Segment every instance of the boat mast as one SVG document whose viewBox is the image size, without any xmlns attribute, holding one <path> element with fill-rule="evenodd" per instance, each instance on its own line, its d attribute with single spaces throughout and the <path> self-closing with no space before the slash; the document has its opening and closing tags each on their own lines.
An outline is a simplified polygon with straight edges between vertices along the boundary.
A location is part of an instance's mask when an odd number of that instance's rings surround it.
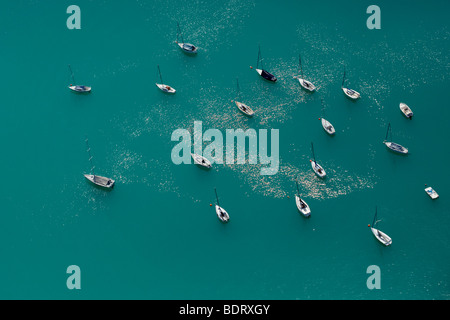
<svg viewBox="0 0 450 320">
<path fill-rule="evenodd" d="M 87 151 L 89 156 L 89 160 L 91 165 L 91 171 L 95 181 L 95 175 L 94 170 L 95 166 L 94 166 L 92 161 L 93 157 L 91 156 L 90 147 L 88 141 L 88 140 L 87 136 L 85 142 L 86 140 Z"/>
<path fill-rule="evenodd" d="M 216 188 L 215 189 L 215 193 L 216 197 L 217 205 L 220 206 L 217 193 Z"/>
<path fill-rule="evenodd" d="M 177 23 L 177 44 L 178 42 L 178 37 L 182 37 L 181 38 L 182 43 L 184 43 L 183 34 L 182 36 L 181 29 L 178 22 Z"/>
<path fill-rule="evenodd" d="M 260 62 L 261 64 L 261 69 L 265 69 L 263 67 L 262 58 L 261 60 L 261 55 L 260 44 L 259 46 L 258 56 L 257 63 L 257 70 L 259 67 Z"/>
<path fill-rule="evenodd" d="M 342 84 L 342 86 L 340 87 L 344 88 L 344 84 L 346 76 L 346 69 L 344 64 L 344 74 Z"/>
<path fill-rule="evenodd" d="M 68 65 L 71 75 L 71 79 L 72 77 L 73 84 L 75 84 L 75 81 L 73 72 L 71 68 L 70 64 Z"/>
<path fill-rule="evenodd" d="M 376 205 L 376 210 L 372 225 L 373 229 L 378 221 L 377 218 L 377 207 Z"/>
<path fill-rule="evenodd" d="M 301 56 L 299 53 L 299 65 L 301 78 L 303 79 L 303 74 L 301 60 Z"/>
<path fill-rule="evenodd" d="M 297 177 L 296 179 L 296 185 L 299 198 L 300 196 L 299 187 Z"/>
<path fill-rule="evenodd" d="M 240 89 L 239 85 L 238 78 L 236 78 L 237 88 L 237 98 L 239 98 L 240 94 Z"/>
<path fill-rule="evenodd" d="M 385 139 L 386 142 L 389 134 L 390 133 L 391 133 L 390 137 L 392 141 L 392 137 L 391 126 L 389 122 L 387 131 Z"/>
<path fill-rule="evenodd" d="M 313 144 L 311 141 L 311 147 L 314 161 L 315 165 L 315 167 L 317 167 L 317 163 L 315 158 L 314 147 L 313 149 Z"/>
<path fill-rule="evenodd" d="M 157 67 L 160 79 L 161 83 L 162 85 L 163 83 L 162 77 L 159 65 Z"/>
</svg>

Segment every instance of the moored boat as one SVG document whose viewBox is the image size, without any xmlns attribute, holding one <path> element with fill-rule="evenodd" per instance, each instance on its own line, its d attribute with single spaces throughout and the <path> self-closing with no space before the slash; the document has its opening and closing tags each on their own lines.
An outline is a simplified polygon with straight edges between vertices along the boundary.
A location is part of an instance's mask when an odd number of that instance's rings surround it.
<svg viewBox="0 0 450 320">
<path fill-rule="evenodd" d="M 413 113 L 410 107 L 404 103 L 400 103 L 399 107 L 402 112 L 407 118 L 412 119 L 413 115 Z"/>
</svg>

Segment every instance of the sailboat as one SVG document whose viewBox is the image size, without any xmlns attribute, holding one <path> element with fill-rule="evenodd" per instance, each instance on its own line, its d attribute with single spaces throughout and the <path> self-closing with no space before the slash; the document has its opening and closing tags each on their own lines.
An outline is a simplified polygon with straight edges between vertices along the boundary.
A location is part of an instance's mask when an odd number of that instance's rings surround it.
<svg viewBox="0 0 450 320">
<path fill-rule="evenodd" d="M 301 77 L 294 77 L 298 79 L 300 84 L 302 87 L 310 92 L 314 92 L 316 89 L 316 87 L 309 81 L 305 79 L 304 80 L 303 74 L 301 61 L 301 57 L 299 54 L 299 66 L 300 72 L 299 70 L 300 76 Z"/>
<path fill-rule="evenodd" d="M 381 231 L 375 228 L 376 224 L 382 220 L 377 220 L 377 207 L 376 210 L 372 225 L 373 226 L 369 225 L 373 234 L 379 242 L 380 242 L 386 246 L 388 246 L 392 244 L 392 240 L 388 235 Z"/>
<path fill-rule="evenodd" d="M 341 87 L 346 96 L 354 100 L 359 99 L 360 97 L 360 93 L 359 93 L 354 90 L 347 88 L 344 87 L 344 85 L 346 78 L 346 71 L 344 66 L 344 74 L 343 78 L 342 85 Z"/>
<path fill-rule="evenodd" d="M 191 155 L 195 163 L 203 167 L 207 168 L 211 168 L 212 166 L 210 161 L 204 157 L 200 155 L 191 153 Z"/>
<path fill-rule="evenodd" d="M 114 187 L 115 181 L 112 179 L 105 177 L 96 175 L 94 172 L 94 168 L 92 161 L 93 157 L 91 156 L 90 149 L 87 137 L 86 139 L 87 151 L 89 155 L 89 159 L 91 166 L 91 174 L 84 174 L 85 178 L 96 185 L 104 188 L 111 189 Z"/>
<path fill-rule="evenodd" d="M 322 121 L 321 122 L 322 126 L 326 132 L 330 135 L 334 135 L 335 133 L 335 129 L 333 125 L 328 121 L 322 117 L 318 119 Z M 324 106 L 323 99 L 322 100 L 322 110 L 324 110 Z"/>
<path fill-rule="evenodd" d="M 215 206 L 216 213 L 218 217 L 221 221 L 226 223 L 229 222 L 229 218 L 230 220 L 228 213 L 221 207 L 220 207 L 218 198 L 216 188 L 215 191 L 217 203 Z"/>
<path fill-rule="evenodd" d="M 257 62 L 256 70 L 259 75 L 266 80 L 270 81 L 271 82 L 276 82 L 277 80 L 277 78 L 272 74 L 265 70 L 264 71 L 262 60 L 261 51 L 259 46 L 259 48 Z M 254 67 L 249 67 L 252 68 Z"/>
<path fill-rule="evenodd" d="M 408 149 L 394 142 L 391 142 L 387 141 L 389 134 L 389 136 L 392 141 L 392 131 L 390 123 L 389 123 L 387 131 L 385 140 L 383 142 L 389 149 L 395 152 L 402 154 L 408 154 Z"/>
<path fill-rule="evenodd" d="M 164 84 L 163 85 L 163 81 L 159 65 L 157 67 L 160 80 L 161 83 L 156 83 L 156 86 L 162 91 L 166 93 L 174 94 L 177 91 L 172 87 L 168 85 Z"/>
<path fill-rule="evenodd" d="M 75 92 L 82 93 L 87 93 L 91 92 L 92 87 L 81 85 L 75 85 L 71 84 L 67 87 L 71 90 Z M 71 67 L 69 64 L 69 68 L 71 75 L 73 84 L 74 83 L 75 83 L 74 75 L 72 71 Z"/>
<path fill-rule="evenodd" d="M 236 100 L 234 102 L 239 110 L 246 115 L 251 117 L 254 115 L 254 111 L 247 105 L 243 103 Z M 240 96 L 240 91 L 238 79 L 236 79 L 237 83 L 237 98 L 241 97 Z"/>
<path fill-rule="evenodd" d="M 311 146 L 313 157 L 314 160 L 310 160 L 313 171 L 315 172 L 317 176 L 321 178 L 325 178 L 326 174 L 325 170 L 316 162 L 316 158 L 315 157 L 313 143 L 311 143 Z"/>
<path fill-rule="evenodd" d="M 400 109 L 405 116 L 411 120 L 412 120 L 413 114 L 413 113 L 409 106 L 404 103 L 400 103 Z"/>
<path fill-rule="evenodd" d="M 296 205 L 300 213 L 305 217 L 310 217 L 311 212 L 310 208 L 306 202 L 300 197 L 299 187 L 297 179 L 296 178 L 297 193 L 295 196 Z"/>
<path fill-rule="evenodd" d="M 190 43 L 188 43 L 184 42 L 183 36 L 178 22 L 177 23 L 177 40 L 176 42 L 178 45 L 183 51 L 184 52 L 190 54 L 196 54 L 197 52 L 197 47 Z M 179 42 L 179 38 L 181 38 L 181 42 Z"/>
</svg>

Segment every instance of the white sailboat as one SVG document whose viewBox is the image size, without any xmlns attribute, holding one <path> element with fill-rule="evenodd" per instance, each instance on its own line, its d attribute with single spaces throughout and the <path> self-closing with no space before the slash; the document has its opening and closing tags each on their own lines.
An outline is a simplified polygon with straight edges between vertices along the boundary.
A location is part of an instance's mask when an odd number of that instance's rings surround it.
<svg viewBox="0 0 450 320">
<path fill-rule="evenodd" d="M 211 168 L 212 166 L 210 161 L 204 157 L 200 155 L 192 153 L 191 154 L 191 155 L 195 163 L 203 167 L 207 168 Z"/>
<path fill-rule="evenodd" d="M 216 188 L 215 191 L 217 203 L 215 206 L 215 209 L 217 216 L 221 221 L 225 223 L 229 222 L 230 217 L 229 216 L 227 212 L 221 207 L 220 206 L 218 198 Z"/>
<path fill-rule="evenodd" d="M 315 158 L 314 148 L 313 147 L 313 143 L 311 143 L 311 146 L 313 157 L 314 160 L 310 160 L 313 171 L 315 172 L 318 177 L 322 178 L 322 179 L 326 177 L 326 173 L 324 169 L 318 164 Z"/>
<path fill-rule="evenodd" d="M 254 111 L 247 105 L 243 103 L 236 100 L 234 101 L 237 107 L 241 112 L 250 117 L 251 117 L 254 115 Z M 236 79 L 237 83 L 237 98 L 241 97 L 240 96 L 240 91 L 238 79 Z"/>
<path fill-rule="evenodd" d="M 344 66 L 344 74 L 343 78 L 342 85 L 341 87 L 346 96 L 354 100 L 356 100 L 360 98 L 361 97 L 360 93 L 352 89 L 351 89 L 344 87 L 344 85 L 346 78 L 346 71 Z"/>
<path fill-rule="evenodd" d="M 310 207 L 309 206 L 300 196 L 299 187 L 297 179 L 296 178 L 297 193 L 295 196 L 296 205 L 300 213 L 305 217 L 310 217 L 311 213 Z"/>
<path fill-rule="evenodd" d="M 334 126 L 327 120 L 322 117 L 323 118 L 319 118 L 320 121 L 321 119 L 321 123 L 324 130 L 330 135 L 334 135 L 336 131 L 335 130 Z M 322 101 L 322 113 L 324 113 L 324 109 L 325 109 L 323 101 L 323 98 Z"/>
<path fill-rule="evenodd" d="M 275 76 L 264 69 L 262 59 L 260 47 L 259 48 L 257 62 L 256 71 L 262 78 L 271 82 L 276 82 L 277 80 L 277 78 Z M 254 67 L 249 67 L 252 68 Z"/>
<path fill-rule="evenodd" d="M 184 42 L 183 36 L 178 22 L 177 23 L 177 40 L 176 42 L 183 52 L 190 54 L 197 54 L 197 47 L 194 45 L 193 44 Z M 181 42 L 179 42 L 179 38 L 181 38 Z"/>
<path fill-rule="evenodd" d="M 161 83 L 156 83 L 156 86 L 162 91 L 166 93 L 173 94 L 177 91 L 172 87 L 163 83 L 163 81 L 159 65 L 157 67 L 160 80 Z"/>
<path fill-rule="evenodd" d="M 71 84 L 67 87 L 71 90 L 78 93 L 90 93 L 92 88 L 90 86 L 80 85 L 75 85 Z M 75 83 L 74 75 L 72 71 L 71 67 L 69 64 L 69 68 L 71 75 L 73 84 L 74 83 Z"/>
<path fill-rule="evenodd" d="M 330 122 L 323 118 L 319 118 L 321 121 L 322 126 L 326 132 L 330 135 L 334 135 L 335 133 L 335 129 L 333 125 Z"/>
<path fill-rule="evenodd" d="M 372 225 L 373 226 L 369 225 L 373 234 L 377 240 L 383 244 L 383 245 L 388 246 L 392 244 L 392 239 L 385 233 L 375 228 L 376 224 L 382 220 L 377 220 L 377 209 L 376 207 L 376 211 Z"/>
<path fill-rule="evenodd" d="M 385 140 L 383 142 L 389 149 L 397 153 L 404 154 L 408 154 L 409 152 L 409 150 L 401 145 L 394 142 L 390 141 L 387 141 L 389 134 L 390 140 L 392 140 L 392 131 L 390 123 L 389 123 L 387 131 Z"/>
<path fill-rule="evenodd" d="M 91 173 L 89 174 L 84 174 L 84 177 L 91 182 L 96 185 L 107 189 L 111 189 L 114 187 L 115 181 L 112 179 L 105 177 L 96 175 L 94 172 L 94 168 L 92 161 L 93 157 L 91 156 L 90 149 L 87 137 L 86 139 L 87 151 L 89 155 L 89 159 L 91 166 Z"/>
<path fill-rule="evenodd" d="M 400 103 L 399 107 L 400 107 L 401 112 L 408 118 L 412 121 L 413 113 L 409 106 L 404 103 Z"/>
<path fill-rule="evenodd" d="M 306 90 L 310 92 L 314 92 L 316 89 L 316 88 L 313 83 L 305 79 L 304 80 L 303 74 L 301 60 L 301 56 L 299 55 L 299 69 L 300 76 L 295 77 L 293 77 L 298 79 L 301 86 Z"/>
</svg>

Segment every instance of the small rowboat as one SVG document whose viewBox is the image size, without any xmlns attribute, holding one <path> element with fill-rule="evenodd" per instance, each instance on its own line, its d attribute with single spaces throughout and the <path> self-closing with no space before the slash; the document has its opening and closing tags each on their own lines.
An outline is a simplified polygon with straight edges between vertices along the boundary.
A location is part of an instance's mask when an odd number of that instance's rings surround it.
<svg viewBox="0 0 450 320">
<path fill-rule="evenodd" d="M 70 85 L 69 88 L 71 90 L 80 93 L 87 93 L 91 92 L 91 87 L 82 85 Z"/>
<path fill-rule="evenodd" d="M 235 102 L 235 103 L 237 107 L 240 111 L 248 116 L 252 117 L 254 114 L 254 112 L 250 107 L 243 103 L 236 101 Z"/>
<path fill-rule="evenodd" d="M 425 192 L 429 195 L 432 200 L 433 198 L 433 200 L 438 198 L 439 196 L 437 192 L 431 187 L 427 187 L 425 190 Z"/>
<path fill-rule="evenodd" d="M 413 113 L 411 109 L 410 110 L 409 106 L 404 103 L 400 103 L 400 109 L 405 116 L 410 119 L 412 119 L 413 115 Z"/>
<path fill-rule="evenodd" d="M 191 153 L 191 155 L 195 163 L 206 168 L 211 168 L 212 166 L 210 161 L 204 157 L 200 155 Z"/>
<path fill-rule="evenodd" d="M 331 135 L 334 135 L 335 133 L 335 128 L 333 126 L 330 122 L 323 118 L 319 118 L 321 121 L 322 126 L 327 133 Z"/>
</svg>

